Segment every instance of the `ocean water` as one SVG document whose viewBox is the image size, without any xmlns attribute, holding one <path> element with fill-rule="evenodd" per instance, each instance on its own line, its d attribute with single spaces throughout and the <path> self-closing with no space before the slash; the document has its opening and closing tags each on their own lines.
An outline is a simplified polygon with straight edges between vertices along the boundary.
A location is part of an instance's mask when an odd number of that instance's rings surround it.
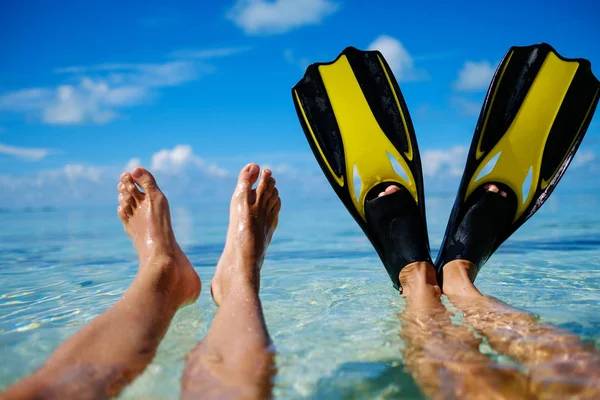
<svg viewBox="0 0 600 400">
<path fill-rule="evenodd" d="M 269 330 L 277 350 L 278 375 L 275 379 L 274 397 L 284 399 L 307 398 L 422 398 L 412 376 L 403 369 L 401 326 L 398 316 L 405 302 L 394 290 L 371 245 L 334 196 L 319 202 L 291 204 L 284 202 L 280 223 L 263 268 L 261 295 Z M 137 268 L 136 255 L 118 220 L 113 207 L 97 208 L 6 210 L 0 212 L 0 384 L 0 390 L 39 367 L 59 344 L 117 300 L 132 280 Z M 477 283 L 481 290 L 510 304 L 539 315 L 541 320 L 569 330 L 600 349 L 600 196 L 594 193 L 556 193 L 532 219 L 500 249 L 480 273 Z M 204 290 L 198 302 L 179 311 L 152 364 L 123 394 L 122 398 L 174 398 L 178 395 L 184 355 L 207 333 L 215 311 L 208 287 L 223 246 L 227 224 L 227 204 L 187 206 L 171 203 L 176 236 L 204 282 Z M 434 196 L 427 197 L 429 230 L 434 256 L 442 237 L 454 196 Z"/>
</svg>

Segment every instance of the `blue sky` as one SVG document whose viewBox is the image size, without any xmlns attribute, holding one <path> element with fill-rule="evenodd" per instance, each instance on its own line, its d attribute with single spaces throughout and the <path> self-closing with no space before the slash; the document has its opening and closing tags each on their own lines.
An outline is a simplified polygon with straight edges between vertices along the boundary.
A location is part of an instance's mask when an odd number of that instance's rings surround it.
<svg viewBox="0 0 600 400">
<path fill-rule="evenodd" d="M 146 1 L 62 2 L 60 7 L 45 1 L 3 2 L 0 7 L 0 128 L 0 206 L 11 206 L 113 201 L 119 171 L 138 163 L 154 170 L 172 195 L 207 197 L 229 191 L 237 169 L 249 161 L 270 164 L 281 184 L 308 194 L 326 187 L 298 124 L 289 92 L 311 62 L 332 60 L 345 46 L 380 49 L 392 65 L 412 114 L 422 154 L 427 188 L 440 191 L 448 182 L 458 182 L 483 97 L 498 62 L 510 46 L 549 42 L 564 56 L 590 58 L 596 75 L 600 75 L 600 28 L 597 23 L 600 6 L 591 1 L 546 1 L 543 8 L 532 2 L 503 2 L 501 7 L 483 2 L 428 2 L 313 0 L 229 0 L 216 2 L 195 1 L 169 2 Z M 563 186 L 597 186 L 596 172 L 600 171 L 600 124 L 596 117 Z"/>
</svg>

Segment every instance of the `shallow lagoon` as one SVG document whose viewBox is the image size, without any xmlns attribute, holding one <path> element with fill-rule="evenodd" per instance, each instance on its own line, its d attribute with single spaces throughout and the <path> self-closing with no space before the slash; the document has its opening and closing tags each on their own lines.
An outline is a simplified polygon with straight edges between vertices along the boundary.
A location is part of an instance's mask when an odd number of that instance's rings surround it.
<svg viewBox="0 0 600 400">
<path fill-rule="evenodd" d="M 340 204 L 331 196 L 325 201 L 309 204 L 284 204 L 281 221 L 263 268 L 262 296 L 266 319 L 277 351 L 278 372 L 274 393 L 276 398 L 417 398 L 421 396 L 411 376 L 403 370 L 401 327 L 398 315 L 405 303 L 392 288 L 386 274 L 370 244 Z M 58 344 L 117 300 L 131 281 L 137 268 L 135 252 L 119 223 L 113 207 L 99 208 L 4 210 L 0 214 L 0 360 L 0 389 L 40 366 Z M 600 347 L 600 196 L 595 194 L 556 193 L 538 213 L 498 251 L 482 271 L 477 282 L 483 292 L 539 315 L 543 320 L 569 330 Z M 227 204 L 183 206 L 172 202 L 173 218 L 177 237 L 203 280 L 204 289 L 199 301 L 178 313 L 154 361 L 143 375 L 123 393 L 122 398 L 172 398 L 177 397 L 184 356 L 207 331 L 215 311 L 208 287 L 225 238 Z M 440 244 L 453 196 L 428 196 L 429 237 L 434 251 Z M 494 357 L 492 350 L 481 348 Z"/>
</svg>

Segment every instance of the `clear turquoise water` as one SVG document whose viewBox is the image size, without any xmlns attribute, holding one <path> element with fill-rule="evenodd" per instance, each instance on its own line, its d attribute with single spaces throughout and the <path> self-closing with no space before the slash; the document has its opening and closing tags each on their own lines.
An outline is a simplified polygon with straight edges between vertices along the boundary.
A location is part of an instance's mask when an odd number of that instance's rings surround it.
<svg viewBox="0 0 600 400">
<path fill-rule="evenodd" d="M 420 394 L 410 375 L 403 371 L 398 315 L 405 303 L 393 289 L 375 253 L 356 225 L 336 199 L 330 197 L 321 202 L 312 204 L 284 204 L 281 222 L 263 268 L 262 298 L 269 330 L 278 351 L 277 362 L 279 371 L 274 392 L 276 398 L 418 398 Z M 116 301 L 131 281 L 137 268 L 135 253 L 112 208 L 92 208 L 17 211 L 3 210 L 0 215 L 0 390 L 40 366 L 57 345 Z M 593 194 L 556 193 L 540 211 L 496 253 L 480 274 L 477 283 L 482 291 L 541 316 L 542 320 L 570 330 L 600 348 L 600 196 Z M 152 365 L 121 397 L 126 398 L 174 398 L 178 393 L 184 355 L 206 334 L 215 311 L 209 291 L 205 289 L 196 305 L 180 310 Z M 223 245 L 227 221 L 226 204 L 186 206 L 171 204 L 176 234 L 207 288 Z M 430 237 L 434 250 L 440 245 L 453 196 L 431 196 L 427 199 Z"/>
</svg>

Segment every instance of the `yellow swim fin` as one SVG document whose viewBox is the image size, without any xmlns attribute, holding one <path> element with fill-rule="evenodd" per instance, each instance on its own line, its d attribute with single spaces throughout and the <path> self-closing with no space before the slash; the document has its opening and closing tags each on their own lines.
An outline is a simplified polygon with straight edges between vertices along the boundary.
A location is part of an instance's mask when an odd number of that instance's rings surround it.
<svg viewBox="0 0 600 400">
<path fill-rule="evenodd" d="M 420 157 L 412 123 L 400 89 L 389 66 L 379 51 L 361 51 L 349 46 L 334 62 L 309 65 L 303 79 L 291 90 L 298 117 L 314 155 L 336 193 L 375 247 L 395 286 L 399 288 L 399 272 L 407 263 L 430 260 L 423 192 L 423 182 Z M 397 185 L 401 190 L 378 199 L 378 194 L 391 185 Z"/>
<path fill-rule="evenodd" d="M 589 60 L 563 58 L 547 43 L 524 47 L 512 47 L 501 62 L 489 88 L 470 148 L 464 173 L 436 265 L 440 271 L 446 263 L 455 259 L 469 260 L 480 268 L 500 245 L 542 206 L 561 179 L 582 141 L 597 106 L 600 92 L 600 83 L 593 74 Z M 496 185 L 506 196 L 485 190 L 488 184 Z"/>
</svg>

